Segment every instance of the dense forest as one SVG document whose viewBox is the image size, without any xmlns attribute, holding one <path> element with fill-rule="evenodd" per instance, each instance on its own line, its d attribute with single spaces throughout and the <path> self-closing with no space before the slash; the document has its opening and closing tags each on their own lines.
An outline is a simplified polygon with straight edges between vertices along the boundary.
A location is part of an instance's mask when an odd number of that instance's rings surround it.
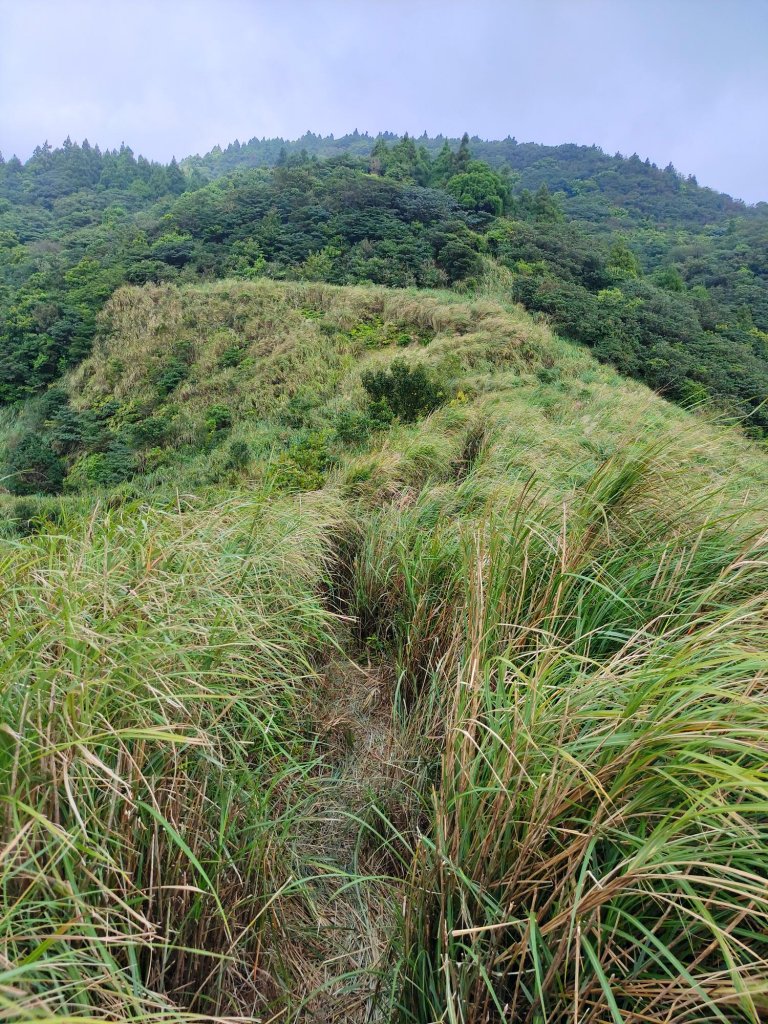
<svg viewBox="0 0 768 1024">
<path fill-rule="evenodd" d="M 601 220 L 614 216 L 674 222 L 678 227 L 702 226 L 725 214 L 738 214 L 749 210 L 744 203 L 708 188 L 700 187 L 694 177 L 679 175 L 671 164 L 662 169 L 635 154 L 627 158 L 618 153 L 611 157 L 599 147 L 570 144 L 550 146 L 534 143 L 520 143 L 511 136 L 504 140 L 488 141 L 475 136 L 467 140 L 475 157 L 497 170 L 507 168 L 517 176 L 521 187 L 534 191 L 545 183 L 551 191 L 562 192 L 568 213 L 587 220 Z M 233 142 L 224 149 L 216 147 L 204 156 L 192 156 L 180 161 L 183 168 L 208 180 L 238 169 L 271 166 L 298 155 L 322 158 L 347 155 L 369 158 L 377 147 L 398 145 L 402 138 L 392 133 L 382 133 L 375 137 L 357 132 L 336 138 L 307 133 L 298 140 L 252 138 L 247 143 Z M 438 136 L 431 138 L 425 135 L 413 141 L 427 157 L 435 158 L 445 146 L 457 151 L 462 140 Z"/>
<path fill-rule="evenodd" d="M 40 147 L 25 164 L 14 157 L 0 162 L 0 403 L 13 404 L 43 393 L 90 353 L 104 303 L 122 285 L 262 277 L 398 287 L 452 288 L 471 293 L 494 278 L 509 297 L 548 319 L 560 334 L 590 347 L 598 357 L 682 404 L 711 406 L 736 419 L 757 439 L 768 429 L 768 203 L 750 207 L 637 157 L 608 156 L 596 147 L 549 147 L 517 143 L 359 135 L 327 139 L 310 134 L 297 141 L 255 140 L 165 166 L 135 156 L 129 147 L 103 152 L 86 142 Z M 80 420 L 55 388 L 27 412 L 27 435 L 18 436 L 6 458 L 11 489 L 55 491 L 62 485 L 62 457 L 75 450 L 131 449 L 131 441 Z M 177 354 L 179 380 L 184 375 L 184 357 Z M 37 470 L 18 475 L 32 460 Z"/>
</svg>

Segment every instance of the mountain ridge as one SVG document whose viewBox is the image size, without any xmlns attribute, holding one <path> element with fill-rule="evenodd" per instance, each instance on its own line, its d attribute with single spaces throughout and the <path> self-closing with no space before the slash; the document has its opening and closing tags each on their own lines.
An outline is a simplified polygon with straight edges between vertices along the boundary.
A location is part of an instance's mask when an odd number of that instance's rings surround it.
<svg viewBox="0 0 768 1024">
<path fill-rule="evenodd" d="M 90 353 L 102 308 L 116 290 L 126 284 L 192 283 L 217 278 L 303 280 L 481 292 L 488 280 L 504 281 L 509 297 L 622 371 L 685 405 L 711 404 L 737 419 L 759 440 L 768 429 L 768 208 L 747 208 L 637 159 L 618 160 L 589 147 L 544 148 L 510 141 L 490 145 L 498 157 L 517 153 L 520 171 L 503 162 L 491 167 L 465 135 L 456 146 L 430 139 L 431 149 L 406 136 L 395 142 L 358 135 L 332 141 L 337 150 L 352 145 L 368 153 L 341 152 L 329 157 L 310 154 L 298 139 L 291 152 L 271 142 L 232 147 L 218 155 L 244 161 L 274 158 L 276 166 L 236 167 L 206 182 L 201 167 L 151 164 L 127 148 L 106 152 L 68 142 L 60 149 L 41 148 L 30 161 L 0 163 L 0 401 L 13 404 L 43 393 Z M 330 143 L 318 135 L 304 137 L 321 150 Z"/>
<path fill-rule="evenodd" d="M 429 135 L 425 132 L 419 136 L 384 131 L 374 134 L 356 131 L 347 134 L 322 136 L 310 131 L 295 139 L 279 137 L 253 137 L 246 142 L 234 141 L 225 146 L 217 145 L 203 155 L 191 154 L 180 159 L 180 166 L 188 170 L 205 169 L 215 177 L 240 167 L 274 166 L 280 159 L 281 151 L 288 155 L 305 151 L 310 155 L 325 157 L 346 154 L 369 156 L 379 140 L 391 145 L 410 137 L 434 156 L 446 144 L 455 149 L 461 144 L 461 136 Z M 503 139 L 485 139 L 476 135 L 468 136 L 469 142 L 477 156 L 496 167 L 506 164 L 511 168 L 520 171 L 540 162 L 560 158 L 564 164 L 569 156 L 593 161 L 596 166 L 605 171 L 625 163 L 641 164 L 650 177 L 658 181 L 658 175 L 665 173 L 680 182 L 701 190 L 725 202 L 722 208 L 729 212 L 742 212 L 767 205 L 768 199 L 749 203 L 717 188 L 699 184 L 695 175 L 678 172 L 670 162 L 662 169 L 648 158 L 642 158 L 636 153 L 627 155 L 617 151 L 613 156 L 597 144 L 518 142 L 513 136 L 508 135 Z M 549 188 L 557 189 L 556 171 L 550 178 L 543 174 L 526 186 L 536 188 L 546 179 Z"/>
</svg>

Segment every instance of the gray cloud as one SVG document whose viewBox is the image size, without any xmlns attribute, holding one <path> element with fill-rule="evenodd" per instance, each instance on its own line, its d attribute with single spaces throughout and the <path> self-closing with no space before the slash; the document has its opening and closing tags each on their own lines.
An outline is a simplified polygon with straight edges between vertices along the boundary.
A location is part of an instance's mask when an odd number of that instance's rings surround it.
<svg viewBox="0 0 768 1024">
<path fill-rule="evenodd" d="M 58 145 L 66 135 L 112 147 L 125 140 L 137 152 L 162 160 L 257 136 L 295 137 L 306 131 L 341 134 L 352 129 L 459 135 L 464 131 L 495 139 L 512 133 L 521 141 L 597 143 L 609 152 L 634 153 L 697 175 L 700 182 L 752 201 L 768 198 L 768 2 L 759 0 L 387 0 L 0 0 L 0 150 L 25 157 L 44 139 Z"/>
</svg>

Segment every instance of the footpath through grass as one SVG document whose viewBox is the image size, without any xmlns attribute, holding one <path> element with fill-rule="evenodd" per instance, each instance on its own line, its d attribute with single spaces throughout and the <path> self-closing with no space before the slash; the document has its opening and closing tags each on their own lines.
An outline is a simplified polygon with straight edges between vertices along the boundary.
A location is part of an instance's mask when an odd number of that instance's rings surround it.
<svg viewBox="0 0 768 1024">
<path fill-rule="evenodd" d="M 0 1019 L 122 1021 L 212 1020 L 389 1022 L 760 1021 L 768 1012 L 768 773 L 766 461 L 758 448 L 623 381 L 514 311 L 437 296 L 277 285 L 245 291 L 266 317 L 300 317 L 312 336 L 324 317 L 331 379 L 286 423 L 284 398 L 246 415 L 242 389 L 232 393 L 232 436 L 257 453 L 244 464 L 225 466 L 219 446 L 167 455 L 164 467 L 114 488 L 32 502 L 22 518 L 12 498 L 0 551 L 0 704 Z M 399 357 L 426 366 L 448 389 L 441 409 L 414 423 L 376 424 L 358 438 L 338 433 L 339 413 L 368 415 L 361 374 Z M 225 284 L 166 298 L 189 317 L 218 316 Z M 320 468 L 282 454 L 325 429 L 329 454 Z M 188 423 L 208 409 L 189 382 Z M 358 346 L 359 324 L 373 324 L 378 340 Z M 276 471 L 282 457 L 319 480 Z M 136 323 L 136 347 L 157 345 Z M 292 358 L 287 333 L 279 359 Z"/>
</svg>

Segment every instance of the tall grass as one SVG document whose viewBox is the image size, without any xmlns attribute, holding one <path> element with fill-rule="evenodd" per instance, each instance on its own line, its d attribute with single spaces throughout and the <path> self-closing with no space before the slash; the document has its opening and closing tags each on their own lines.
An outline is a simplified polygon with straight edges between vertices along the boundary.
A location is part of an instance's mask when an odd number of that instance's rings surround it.
<svg viewBox="0 0 768 1024">
<path fill-rule="evenodd" d="M 767 539 L 763 503 L 768 474 L 762 453 L 629 385 L 499 303 L 330 286 L 219 283 L 197 289 L 121 292 L 108 312 L 130 358 L 104 344 L 72 380 L 90 402 L 118 392 L 129 407 L 150 382 L 145 369 L 174 340 L 194 342 L 192 370 L 175 400 L 179 416 L 196 422 L 211 399 L 231 395 L 242 437 L 262 414 L 279 418 L 291 394 L 316 384 L 317 413 L 331 423 L 339 396 L 354 404 L 361 359 L 390 360 L 398 348 L 368 351 L 353 329 L 367 318 L 419 327 L 418 357 L 452 375 L 457 399 L 418 425 L 397 425 L 340 455 L 322 490 L 289 497 L 269 488 L 258 468 L 230 474 L 230 492 L 199 486 L 217 453 L 198 456 L 205 472 L 164 478 L 199 490 L 182 501 L 167 487 L 146 501 L 78 496 L 0 538 L 0 823 L 0 1018 L 11 1020 L 405 1022 L 412 1024 L 759 1021 L 768 1015 Z M 237 368 L 216 362 L 235 340 L 248 352 Z"/>
<path fill-rule="evenodd" d="M 448 720 L 439 780 L 432 798 L 432 827 L 414 848 L 400 950 L 403 985 L 396 1015 L 406 1021 L 647 1021 L 760 1020 L 768 1007 L 768 795 L 766 714 L 768 537 L 754 531 L 754 520 L 725 511 L 711 519 L 691 505 L 673 521 L 660 514 L 659 480 L 648 451 L 612 460 L 559 512 L 524 492 L 515 507 L 491 507 L 479 522 L 441 515 L 439 497 L 428 492 L 407 512 L 390 513 L 389 531 L 377 526 L 359 565 L 358 600 L 388 611 L 396 649 L 409 677 L 421 678 L 422 706 Z"/>
<path fill-rule="evenodd" d="M 283 990 L 302 987 L 292 972 L 290 944 L 313 914 L 292 854 L 297 821 L 310 794 L 303 785 L 318 754 L 304 735 L 295 697 L 334 641 L 335 625 L 317 596 L 331 552 L 328 541 L 343 515 L 331 500 L 297 506 L 239 499 L 211 508 L 161 512 L 136 505 L 116 512 L 96 508 L 88 522 L 3 547 L 0 613 L 6 626 L 2 657 L 0 772 L 4 845 L 0 853 L 0 1016 L 80 1015 L 112 1020 L 191 1011 L 212 1015 L 263 1009 Z"/>
</svg>

